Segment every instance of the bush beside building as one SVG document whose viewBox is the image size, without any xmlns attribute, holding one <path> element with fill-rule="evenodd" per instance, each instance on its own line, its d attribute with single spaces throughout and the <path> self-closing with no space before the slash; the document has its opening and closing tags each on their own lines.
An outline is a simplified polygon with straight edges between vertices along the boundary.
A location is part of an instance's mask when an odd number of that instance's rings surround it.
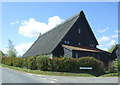
<svg viewBox="0 0 120 85">
<path fill-rule="evenodd" d="M 82 57 L 78 59 L 72 58 L 63 57 L 57 58 L 50 58 L 46 56 L 30 56 L 32 57 L 20 58 L 10 57 L 6 57 L 2 58 L 2 64 L 5 64 L 6 65 L 18 67 L 25 68 L 33 70 L 49 71 L 62 72 L 72 72 L 76 73 L 77 71 L 77 73 L 81 72 L 90 73 L 104 73 L 104 67 L 103 63 L 99 60 L 98 60 L 93 57 Z M 89 69 L 84 70 L 82 69 L 78 69 L 81 67 L 91 67 L 94 69 L 88 70 Z"/>
</svg>

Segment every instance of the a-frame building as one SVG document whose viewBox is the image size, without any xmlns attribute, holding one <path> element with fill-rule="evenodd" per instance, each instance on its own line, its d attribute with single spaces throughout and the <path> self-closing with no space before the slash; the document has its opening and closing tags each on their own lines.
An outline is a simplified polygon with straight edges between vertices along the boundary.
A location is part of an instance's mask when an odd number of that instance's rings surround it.
<svg viewBox="0 0 120 85">
<path fill-rule="evenodd" d="M 110 58 L 109 54 L 111 54 L 107 52 L 97 48 L 98 43 L 95 37 L 87 20 L 83 11 L 81 11 L 81 12 L 70 18 L 65 21 L 61 24 L 57 26 L 51 30 L 44 34 L 38 37 L 38 38 L 34 43 L 23 56 L 24 57 L 40 55 L 49 55 L 54 57 L 58 57 L 63 56 L 77 58 L 81 57 L 92 56 L 103 61 L 106 65 Z"/>
</svg>

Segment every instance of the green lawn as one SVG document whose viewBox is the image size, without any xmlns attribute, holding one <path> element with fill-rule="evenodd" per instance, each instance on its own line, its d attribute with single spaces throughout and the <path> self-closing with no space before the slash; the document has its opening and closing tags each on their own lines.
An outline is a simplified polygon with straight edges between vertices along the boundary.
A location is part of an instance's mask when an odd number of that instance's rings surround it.
<svg viewBox="0 0 120 85">
<path fill-rule="evenodd" d="M 83 77 L 97 77 L 93 75 L 92 74 L 82 73 L 73 73 L 61 72 L 57 72 L 47 71 L 33 70 L 22 68 L 17 67 L 9 66 L 2 64 L 0 64 L 0 66 L 12 69 L 24 72 L 35 74 L 43 75 L 47 75 L 60 76 L 70 76 Z M 110 74 L 105 74 L 98 77 L 117 77 L 118 75 L 118 73 L 108 73 Z"/>
</svg>

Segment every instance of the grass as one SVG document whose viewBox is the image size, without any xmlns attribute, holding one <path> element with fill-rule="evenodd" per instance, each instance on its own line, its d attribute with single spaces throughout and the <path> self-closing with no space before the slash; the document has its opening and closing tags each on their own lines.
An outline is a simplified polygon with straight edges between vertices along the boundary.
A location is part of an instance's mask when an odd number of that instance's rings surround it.
<svg viewBox="0 0 120 85">
<path fill-rule="evenodd" d="M 33 70 L 22 68 L 10 66 L 2 64 L 0 64 L 0 66 L 12 69 L 20 71 L 34 74 L 45 75 L 59 76 L 70 76 L 83 77 L 96 77 L 92 75 L 91 74 L 83 73 L 73 73 L 61 72 L 57 72 L 47 71 Z"/>
<path fill-rule="evenodd" d="M 118 77 L 118 73 L 111 73 L 107 74 L 100 76 L 101 77 Z"/>
<path fill-rule="evenodd" d="M 109 73 L 107 72 L 106 74 L 99 76 L 102 77 L 120 77 L 120 71 L 119 71 L 115 73 Z"/>
<path fill-rule="evenodd" d="M 47 71 L 33 70 L 22 68 L 10 66 L 2 64 L 0 64 L 0 66 L 12 69 L 19 71 L 30 73 L 35 74 L 42 75 L 46 75 L 59 76 L 69 76 L 82 77 L 97 77 L 93 75 L 92 74 L 82 73 L 73 73 L 61 72 L 57 72 Z M 98 76 L 99 77 L 118 77 L 118 73 L 109 73 L 105 74 Z M 119 76 L 120 76 L 120 75 L 119 74 Z"/>
</svg>

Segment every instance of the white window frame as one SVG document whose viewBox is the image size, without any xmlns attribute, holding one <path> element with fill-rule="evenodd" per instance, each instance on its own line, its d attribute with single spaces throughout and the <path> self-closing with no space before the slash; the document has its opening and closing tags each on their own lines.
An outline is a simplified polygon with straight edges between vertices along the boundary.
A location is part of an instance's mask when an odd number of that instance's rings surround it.
<svg viewBox="0 0 120 85">
<path fill-rule="evenodd" d="M 91 47 L 94 47 L 93 43 L 92 45 L 91 43 Z"/>
<path fill-rule="evenodd" d="M 69 40 L 68 42 L 67 40 L 67 44 L 70 44 Z"/>
<path fill-rule="evenodd" d="M 78 31 L 79 35 L 81 33 L 81 29 L 79 27 Z"/>
<path fill-rule="evenodd" d="M 78 53 L 77 54 L 76 52 L 75 57 L 78 58 Z"/>
<path fill-rule="evenodd" d="M 93 44 L 89 44 L 90 47 L 94 47 L 94 45 Z"/>
<path fill-rule="evenodd" d="M 67 44 L 67 41 L 64 41 L 65 44 Z"/>
</svg>

